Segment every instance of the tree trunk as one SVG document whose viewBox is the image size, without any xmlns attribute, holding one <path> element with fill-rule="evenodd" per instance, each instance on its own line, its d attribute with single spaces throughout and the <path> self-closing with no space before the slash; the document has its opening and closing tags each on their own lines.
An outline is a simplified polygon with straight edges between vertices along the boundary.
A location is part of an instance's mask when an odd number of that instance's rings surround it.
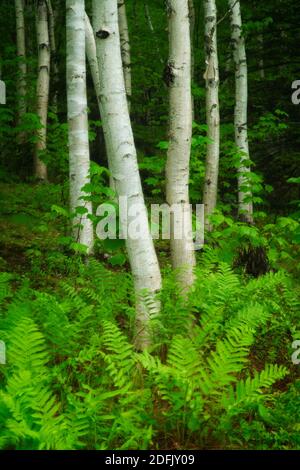
<svg viewBox="0 0 300 470">
<path fill-rule="evenodd" d="M 37 29 L 38 55 L 38 68 L 37 91 L 37 113 L 39 117 L 42 128 L 37 131 L 38 140 L 36 144 L 35 155 L 35 175 L 39 180 L 46 181 L 47 179 L 47 165 L 40 159 L 40 155 L 46 150 L 47 128 L 47 119 L 49 95 L 50 69 L 50 50 L 48 25 L 47 6 L 45 0 L 37 0 L 37 17 L 36 21 Z"/>
<path fill-rule="evenodd" d="M 85 16 L 85 31 L 86 49 L 86 53 L 90 68 L 95 91 L 97 98 L 98 105 L 100 117 L 102 118 L 101 103 L 101 86 L 99 72 L 99 68 L 97 56 L 96 45 L 93 29 L 89 18 L 87 14 Z M 109 155 L 110 153 L 108 146 L 109 146 L 109 134 L 105 138 L 106 155 Z M 112 177 L 110 173 L 110 188 L 115 191 L 115 185 Z M 105 135 L 105 129 L 102 127 L 104 135 Z M 108 166 L 109 164 L 109 158 L 108 160 Z"/>
<path fill-rule="evenodd" d="M 217 202 L 219 163 L 220 131 L 219 96 L 219 71 L 217 47 L 217 12 L 215 0 L 204 0 L 205 28 L 205 42 L 206 64 L 206 70 L 204 76 L 206 83 L 206 115 L 208 131 L 207 136 L 210 140 L 207 146 L 206 165 L 205 171 L 204 192 L 205 224 L 206 229 L 211 230 L 212 226 L 209 222 L 209 216 L 214 212 Z"/>
<path fill-rule="evenodd" d="M 149 227 L 147 214 L 138 167 L 136 151 L 127 104 L 120 46 L 120 40 L 118 24 L 118 11 L 117 0 L 93 0 L 93 14 L 101 88 L 101 115 L 106 138 L 109 142 L 107 146 L 110 167 L 118 196 L 125 200 L 127 205 L 126 214 L 122 213 L 123 227 L 123 235 L 126 240 L 126 245 L 133 275 L 136 297 L 136 323 L 137 331 L 135 344 L 139 349 L 146 349 L 151 343 L 151 334 L 149 321 L 152 313 L 158 314 L 159 308 L 159 303 L 156 298 L 156 293 L 161 289 L 161 279 L 159 267 Z M 140 234 L 135 236 L 123 219 L 128 214 L 134 217 L 138 208 Z"/>
<path fill-rule="evenodd" d="M 100 113 L 100 102 L 101 88 L 98 63 L 95 39 L 93 29 L 89 18 L 87 14 L 85 14 L 85 31 L 86 53 L 87 57 L 92 77 L 94 87 L 97 99 L 99 110 Z"/>
<path fill-rule="evenodd" d="M 126 11 L 125 0 L 118 0 L 118 14 L 119 28 L 121 47 L 121 52 L 123 67 L 124 79 L 128 105 L 129 111 L 130 111 L 131 98 L 132 94 L 131 73 L 131 61 L 130 46 L 128 26 Z"/>
<path fill-rule="evenodd" d="M 191 80 L 192 84 L 194 81 L 195 69 L 195 65 L 194 44 L 195 24 L 195 13 L 194 0 L 188 0 L 189 13 L 190 25 L 191 50 Z M 193 121 L 195 117 L 194 102 L 194 98 L 192 94 L 192 119 Z"/>
<path fill-rule="evenodd" d="M 231 24 L 231 36 L 233 48 L 233 55 L 235 66 L 236 99 L 234 120 L 235 134 L 235 141 L 240 153 L 241 157 L 238 180 L 238 192 L 239 214 L 242 219 L 249 223 L 253 223 L 253 206 L 251 201 L 252 195 L 250 187 L 249 176 L 250 169 L 247 123 L 248 90 L 247 73 L 247 61 L 245 47 L 245 41 L 242 32 L 242 23 L 240 6 L 240 2 L 235 0 L 229 0 Z"/>
<path fill-rule="evenodd" d="M 57 50 L 56 46 L 55 27 L 55 17 L 54 12 L 52 6 L 51 0 L 46 0 L 47 4 L 48 11 L 49 25 L 49 35 L 50 45 L 52 64 L 52 84 L 53 94 L 51 102 L 54 112 L 57 112 L 58 94 L 59 71 L 58 66 Z"/>
<path fill-rule="evenodd" d="M 19 70 L 17 84 L 18 112 L 18 125 L 20 125 L 22 118 L 26 112 L 27 108 L 26 103 L 27 86 L 26 79 L 27 75 L 26 52 L 25 32 L 24 13 L 24 7 L 23 0 L 15 0 L 16 22 L 17 55 L 18 57 L 18 68 Z M 17 140 L 19 144 L 23 144 L 25 139 L 25 135 L 23 131 L 18 136 Z"/>
<path fill-rule="evenodd" d="M 170 43 L 169 60 L 167 68 L 168 84 L 170 89 L 169 134 L 169 144 L 166 168 L 166 196 L 167 202 L 171 208 L 171 254 L 173 268 L 177 270 L 178 281 L 183 290 L 188 290 L 193 283 L 194 277 L 195 256 L 192 237 L 192 219 L 189 201 L 189 168 L 192 126 L 191 77 L 191 55 L 188 0 L 170 0 L 168 4 L 169 24 L 169 39 Z M 181 216 L 181 223 L 176 223 L 176 219 L 179 220 L 179 212 Z M 177 215 L 175 211 L 174 205 L 176 205 Z"/>
<path fill-rule="evenodd" d="M 92 206 L 90 201 L 82 201 L 81 196 L 88 196 L 87 192 L 81 191 L 85 184 L 90 183 L 89 175 L 90 163 L 87 106 L 86 82 L 85 41 L 85 9 L 84 0 L 66 0 L 67 63 L 67 92 L 68 114 L 69 142 L 69 163 L 70 185 L 70 209 L 73 214 L 76 208 L 81 206 L 85 208 L 87 212 L 78 216 L 73 219 L 73 234 L 75 241 L 87 246 L 87 254 L 91 253 L 93 249 L 93 226 L 92 222 L 87 216 L 92 213 Z"/>
</svg>

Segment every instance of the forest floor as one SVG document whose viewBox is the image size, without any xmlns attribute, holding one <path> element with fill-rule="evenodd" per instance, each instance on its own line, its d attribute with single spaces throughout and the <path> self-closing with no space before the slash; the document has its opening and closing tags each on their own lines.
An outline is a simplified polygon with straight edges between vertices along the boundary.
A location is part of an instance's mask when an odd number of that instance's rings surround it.
<svg viewBox="0 0 300 470">
<path fill-rule="evenodd" d="M 292 341 L 298 337 L 300 298 L 299 283 L 292 268 L 290 273 L 278 270 L 255 279 L 245 276 L 239 269 L 235 272 L 223 262 L 218 263 L 219 252 L 214 249 L 208 252 L 207 266 L 203 265 L 197 273 L 197 284 L 189 309 L 183 307 L 174 294 L 174 286 L 170 284 L 163 300 L 164 320 L 162 344 L 157 346 L 162 362 L 169 361 L 176 370 L 184 373 L 194 366 L 195 348 L 200 347 L 200 358 L 204 354 L 212 354 L 218 342 L 217 331 L 222 336 L 225 325 L 242 320 L 246 343 L 248 332 L 247 321 L 253 327 L 261 321 L 256 340 L 249 350 L 247 369 L 242 373 L 253 377 L 257 374 L 269 374 L 264 386 L 275 381 L 271 375 L 278 377 L 270 395 L 266 394 L 267 407 L 257 403 L 250 411 L 245 408 L 236 416 L 224 415 L 216 394 L 212 394 L 201 411 L 197 411 L 186 398 L 186 376 L 181 391 L 179 380 L 176 391 L 172 380 L 154 383 L 151 375 L 137 381 L 133 378 L 133 401 L 121 396 L 115 401 L 116 390 L 111 390 L 109 366 L 105 372 L 101 364 L 104 383 L 91 383 L 91 371 L 99 369 L 99 353 L 94 353 L 93 339 L 103 318 L 116 319 L 119 329 L 132 341 L 130 327 L 134 313 L 130 281 L 127 276 L 128 266 L 112 266 L 99 253 L 91 275 L 82 266 L 82 256 L 77 256 L 63 243 L 68 233 L 64 219 L 52 211 L 53 205 L 63 206 L 66 199 L 63 187 L 56 185 L 2 184 L 0 186 L 0 272 L 12 274 L 11 287 L 16 293 L 27 283 L 31 288 L 27 303 L 34 314 L 37 305 L 42 304 L 34 319 L 47 339 L 55 342 L 50 351 L 54 356 L 48 370 L 53 381 L 55 396 L 66 395 L 60 406 L 64 408 L 68 400 L 80 407 L 85 392 L 78 390 L 77 375 L 87 382 L 87 387 L 96 394 L 99 389 L 107 387 L 107 395 L 112 415 L 116 412 L 118 426 L 122 427 L 122 435 L 116 435 L 109 442 L 110 430 L 100 422 L 96 437 L 114 448 L 128 438 L 127 448 L 141 448 L 153 446 L 158 449 L 285 448 L 300 448 L 299 433 L 299 368 L 291 363 Z M 110 349 L 112 343 L 120 341 L 121 356 L 116 355 L 117 365 L 122 363 L 124 351 L 132 356 L 132 346 L 120 337 L 120 332 L 110 332 L 113 338 L 99 340 L 101 345 L 107 341 L 110 361 L 114 359 L 115 350 Z M 192 347 L 183 334 L 187 317 L 192 313 L 197 319 L 203 317 L 205 321 L 200 328 L 195 330 L 199 336 Z M 71 324 L 61 325 L 61 333 L 52 331 L 51 321 L 55 322 L 65 308 L 70 308 Z M 213 366 L 220 376 L 216 383 L 226 380 L 221 377 L 237 352 L 231 352 L 224 366 L 217 363 Z M 287 372 L 281 373 L 264 368 L 275 362 Z M 168 252 L 164 244 L 161 257 L 162 264 L 168 266 Z M 153 435 L 145 445 L 142 436 L 148 434 L 154 425 Z M 126 420 L 120 424 L 122 413 L 129 416 L 131 429 Z M 125 382 L 132 379 L 127 377 L 128 365 L 124 364 Z M 85 419 L 89 419 L 89 406 L 94 406 L 88 400 Z M 88 448 L 96 436 L 88 436 Z M 168 360 L 168 348 L 174 351 Z M 197 406 L 203 406 L 199 395 Z M 53 305 L 60 309 L 51 311 Z M 20 449 L 26 444 L 21 440 Z M 169 285 L 168 275 L 163 273 Z M 260 393 L 267 393 L 264 387 Z M 163 401 L 162 393 L 167 393 Z"/>
</svg>

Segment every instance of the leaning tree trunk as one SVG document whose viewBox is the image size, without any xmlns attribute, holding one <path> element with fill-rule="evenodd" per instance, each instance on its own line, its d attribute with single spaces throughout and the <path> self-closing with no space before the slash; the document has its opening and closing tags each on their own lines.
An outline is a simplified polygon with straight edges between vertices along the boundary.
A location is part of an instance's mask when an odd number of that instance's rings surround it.
<svg viewBox="0 0 300 470">
<path fill-rule="evenodd" d="M 98 62 L 97 57 L 96 44 L 93 29 L 89 18 L 87 14 L 85 14 L 85 34 L 86 50 L 86 54 L 88 61 L 95 91 L 97 99 L 99 110 L 100 112 L 101 87 L 100 82 Z"/>
<path fill-rule="evenodd" d="M 138 167 L 136 151 L 128 109 L 122 64 L 118 23 L 118 11 L 117 0 L 93 0 L 93 14 L 101 88 L 101 113 L 108 153 L 110 167 L 118 196 L 122 198 L 127 205 L 127 212 L 121 214 L 123 235 L 126 239 L 126 245 L 133 276 L 136 295 L 136 325 L 137 329 L 136 338 L 136 346 L 141 349 L 147 348 L 151 342 L 151 334 L 149 322 L 151 314 L 159 312 L 159 303 L 155 297 L 161 286 L 161 278 L 159 266 L 150 232 L 147 214 Z M 132 233 L 132 218 L 136 215 L 138 210 L 139 234 Z M 123 220 L 127 214 L 130 222 L 129 226 Z"/>
<path fill-rule="evenodd" d="M 88 217 L 92 212 L 92 207 L 91 202 L 81 199 L 83 197 L 88 197 L 88 193 L 83 190 L 84 186 L 90 182 L 89 174 L 90 164 L 88 126 L 86 82 L 85 41 L 85 9 L 84 0 L 66 0 L 67 63 L 67 93 L 68 115 L 69 141 L 69 163 L 70 185 L 70 208 L 72 213 L 76 212 L 76 207 L 83 207 L 85 211 L 81 209 L 78 214 L 73 220 L 73 234 L 75 241 L 87 246 L 87 254 L 91 253 L 93 249 L 93 226 L 92 222 Z"/>
<path fill-rule="evenodd" d="M 24 12 L 24 5 L 23 0 L 15 0 L 16 22 L 16 35 L 17 45 L 18 67 L 17 93 L 18 103 L 18 125 L 20 125 L 22 121 L 22 118 L 26 112 L 26 101 L 27 87 L 26 78 L 27 74 L 26 53 L 25 31 Z M 19 144 L 24 143 L 25 137 L 25 132 L 20 132 L 17 139 Z"/>
<path fill-rule="evenodd" d="M 215 0 L 204 0 L 205 26 L 205 42 L 206 64 L 206 70 L 204 76 L 206 83 L 206 105 L 207 135 L 209 139 L 207 148 L 204 189 L 205 226 L 209 230 L 213 229 L 209 221 L 209 216 L 214 212 L 217 202 L 219 163 L 220 131 L 219 96 L 219 71 L 217 47 L 217 12 Z"/>
<path fill-rule="evenodd" d="M 236 99 L 234 123 L 235 131 L 235 141 L 241 156 L 238 180 L 238 192 L 239 214 L 242 219 L 250 223 L 253 223 L 253 216 L 252 193 L 250 188 L 249 175 L 250 171 L 247 120 L 248 92 L 247 69 L 247 61 L 245 47 L 245 41 L 242 32 L 242 24 L 240 2 L 235 0 L 229 0 L 231 23 L 231 36 L 233 48 L 233 55 L 235 66 Z"/>
<path fill-rule="evenodd" d="M 39 180 L 46 181 L 47 179 L 47 166 L 40 158 L 46 149 L 47 129 L 47 122 L 49 93 L 50 71 L 50 51 L 47 8 L 46 0 L 37 0 L 37 16 L 36 20 L 37 30 L 38 54 L 38 68 L 37 91 L 37 113 L 40 120 L 41 127 L 38 131 L 37 136 L 38 137 L 35 152 L 35 175 Z"/>
<path fill-rule="evenodd" d="M 191 72 L 191 55 L 188 0 L 170 0 L 168 4 L 169 24 L 169 37 L 170 45 L 168 66 L 165 74 L 170 91 L 169 132 L 169 144 L 166 168 L 166 196 L 167 202 L 170 207 L 171 219 L 171 250 L 172 266 L 177 272 L 179 284 L 184 291 L 188 290 L 194 280 L 195 255 L 193 247 L 192 230 L 192 216 L 189 201 L 189 168 L 192 128 Z M 179 213 L 182 218 L 179 222 Z"/>
<path fill-rule="evenodd" d="M 101 86 L 99 72 L 99 68 L 97 56 L 96 45 L 93 29 L 89 18 L 87 14 L 85 16 L 85 29 L 86 51 L 86 55 L 88 60 L 93 82 L 94 87 L 97 99 L 100 116 L 102 116 L 101 105 Z M 105 136 L 105 129 L 102 127 L 105 138 L 106 155 L 110 155 L 109 144 L 110 146 L 109 140 L 110 136 L 108 135 Z M 110 173 L 110 188 L 115 191 L 115 185 L 112 177 Z M 109 158 L 108 163 L 109 165 Z"/>
<path fill-rule="evenodd" d="M 121 47 L 121 52 L 123 67 L 125 86 L 129 110 L 130 110 L 131 98 L 132 94 L 131 73 L 131 58 L 128 25 L 126 11 L 125 0 L 118 0 L 118 16 L 120 37 Z"/>
</svg>

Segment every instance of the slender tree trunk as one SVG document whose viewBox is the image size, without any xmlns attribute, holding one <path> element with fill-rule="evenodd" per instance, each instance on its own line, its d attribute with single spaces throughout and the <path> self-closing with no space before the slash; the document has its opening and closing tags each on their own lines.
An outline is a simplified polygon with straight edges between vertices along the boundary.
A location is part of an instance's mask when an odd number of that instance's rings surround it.
<svg viewBox="0 0 300 470">
<path fill-rule="evenodd" d="M 101 86 L 99 72 L 99 67 L 98 63 L 96 45 L 94 33 L 90 20 L 87 14 L 85 16 L 85 31 L 86 49 L 86 53 L 90 68 L 93 82 L 98 104 L 100 116 L 102 117 L 101 104 Z M 109 135 L 106 135 L 105 140 L 106 152 L 108 156 L 111 152 L 109 149 Z M 114 181 L 111 174 L 110 176 L 110 188 L 115 190 L 115 186 Z M 103 127 L 103 133 L 105 134 L 105 130 Z M 108 163 L 109 165 L 109 158 Z"/>
<path fill-rule="evenodd" d="M 24 13 L 24 5 L 23 0 L 15 0 L 16 22 L 17 53 L 18 59 L 18 68 L 19 70 L 17 84 L 18 110 L 18 124 L 20 124 L 25 113 L 27 108 L 26 103 L 27 86 L 26 79 L 27 75 L 26 52 L 25 30 Z M 24 143 L 25 137 L 24 131 L 18 135 L 17 139 L 19 144 Z"/>
<path fill-rule="evenodd" d="M 97 52 L 95 38 L 93 29 L 89 18 L 87 14 L 85 16 L 85 43 L 86 53 L 90 68 L 98 104 L 99 112 L 100 116 L 102 116 L 101 107 L 101 86 L 99 72 L 99 68 L 97 56 Z M 109 144 L 110 146 L 110 134 L 105 135 L 106 130 L 102 127 L 105 138 L 105 142 L 106 152 L 107 156 L 110 155 Z M 111 189 L 115 190 L 115 184 L 111 174 L 110 173 L 109 184 Z M 109 164 L 109 158 L 108 160 L 108 166 Z"/>
<path fill-rule="evenodd" d="M 193 284 L 194 278 L 195 254 L 193 249 L 192 230 L 192 218 L 189 200 L 189 167 L 192 130 L 191 93 L 191 57 L 188 0 L 170 0 L 168 4 L 169 24 L 169 38 L 170 44 L 168 68 L 168 82 L 170 90 L 169 133 L 169 144 L 166 168 L 166 194 L 167 202 L 171 207 L 171 254 L 173 268 L 177 270 L 179 285 L 186 291 Z M 181 217 L 181 234 L 178 233 L 179 225 L 176 220 L 180 211 Z M 177 215 L 172 210 L 174 204 L 177 209 Z"/>
<path fill-rule="evenodd" d="M 143 349 L 147 348 L 151 341 L 151 334 L 149 324 L 151 314 L 159 312 L 159 303 L 156 298 L 156 293 L 161 289 L 161 279 L 159 267 L 149 227 L 147 214 L 138 167 L 137 158 L 127 103 L 120 47 L 120 40 L 118 24 L 118 13 L 117 0 L 93 0 L 93 13 L 101 89 L 101 112 L 105 136 L 108 140 L 109 164 L 115 184 L 118 196 L 126 201 L 129 218 L 134 217 L 138 208 L 139 235 L 132 233 L 131 224 L 123 223 L 123 230 L 130 262 L 135 286 L 137 315 L 136 320 L 137 331 L 136 340 L 136 347 Z M 123 213 L 122 218 L 127 215 Z"/>
<path fill-rule="evenodd" d="M 38 55 L 38 68 L 37 91 L 37 113 L 39 117 L 42 128 L 37 132 L 38 140 L 36 144 L 35 155 L 35 176 L 39 179 L 45 181 L 47 180 L 47 166 L 40 158 L 40 154 L 46 150 L 47 128 L 48 103 L 49 99 L 50 67 L 50 50 L 48 25 L 47 6 L 45 0 L 37 0 L 37 17 L 36 21 L 37 29 Z"/>
<path fill-rule="evenodd" d="M 89 18 L 87 14 L 85 14 L 85 31 L 86 53 L 91 73 L 95 91 L 99 108 L 100 113 L 100 105 L 101 87 L 99 73 L 99 69 L 97 57 L 96 44 L 93 29 Z"/>
<path fill-rule="evenodd" d="M 48 11 L 49 25 L 49 35 L 50 45 L 52 64 L 52 87 L 53 91 L 52 102 L 53 111 L 57 113 L 58 93 L 59 71 L 58 66 L 57 49 L 56 45 L 55 28 L 55 15 L 52 6 L 51 0 L 46 0 L 47 4 Z"/>
<path fill-rule="evenodd" d="M 90 163 L 88 129 L 86 82 L 85 41 L 85 9 L 84 0 L 66 0 L 67 64 L 67 92 L 68 114 L 69 138 L 69 162 L 70 184 L 70 210 L 74 213 L 76 208 L 81 206 L 85 208 L 87 212 L 74 218 L 73 223 L 73 234 L 75 241 L 87 246 L 87 253 L 90 254 L 93 249 L 93 226 L 92 221 L 87 216 L 92 213 L 92 206 L 90 201 L 84 201 L 80 198 L 89 194 L 81 189 L 90 182 L 89 175 Z"/>
<path fill-rule="evenodd" d="M 125 0 L 118 0 L 118 16 L 120 37 L 121 47 L 121 53 L 122 59 L 125 84 L 128 106 L 130 111 L 131 98 L 132 94 L 131 73 L 131 58 L 128 25 L 126 11 Z"/>
<path fill-rule="evenodd" d="M 191 48 L 191 80 L 192 84 L 194 82 L 195 68 L 194 44 L 195 24 L 195 13 L 194 0 L 188 0 L 189 13 L 190 23 L 190 28 Z M 194 120 L 195 113 L 194 108 L 194 98 L 192 94 L 192 120 Z"/>
<path fill-rule="evenodd" d="M 205 41 L 206 63 L 206 70 L 204 76 L 206 83 L 206 115 L 208 131 L 207 135 L 210 141 L 207 146 L 206 164 L 204 188 L 205 227 L 210 231 L 212 228 L 209 222 L 209 217 L 216 208 L 218 187 L 219 159 L 220 135 L 219 93 L 219 71 L 217 47 L 217 12 L 215 0 L 204 0 L 205 26 Z"/>
<path fill-rule="evenodd" d="M 238 192 L 239 214 L 241 218 L 250 223 L 253 223 L 253 208 L 251 200 L 252 194 L 249 185 L 249 171 L 250 173 L 247 122 L 248 91 L 247 68 L 247 61 L 245 47 L 245 41 L 242 32 L 242 24 L 240 2 L 235 0 L 229 0 L 231 24 L 231 35 L 233 47 L 233 55 L 235 67 L 236 98 L 234 123 L 235 129 L 235 141 L 241 155 L 241 160 L 239 169 L 238 184 Z"/>
</svg>

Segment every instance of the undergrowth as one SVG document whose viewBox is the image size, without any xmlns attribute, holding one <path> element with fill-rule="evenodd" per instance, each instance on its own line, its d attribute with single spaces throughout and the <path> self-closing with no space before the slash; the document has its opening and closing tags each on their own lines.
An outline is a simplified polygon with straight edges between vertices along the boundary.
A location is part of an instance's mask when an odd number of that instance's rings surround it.
<svg viewBox="0 0 300 470">
<path fill-rule="evenodd" d="M 151 350 L 142 353 L 134 350 L 134 339 L 131 335 L 134 318 L 131 278 L 124 272 L 113 272 L 91 258 L 88 264 L 78 262 L 78 271 L 72 282 L 62 278 L 55 289 L 36 290 L 25 276 L 3 272 L 0 277 L 1 323 L 0 337 L 6 344 L 6 365 L 1 365 L 0 414 L 0 447 L 20 449 L 82 449 L 213 448 L 300 448 L 299 433 L 299 369 L 291 361 L 293 340 L 298 338 L 300 295 L 289 274 L 281 270 L 252 280 L 236 274 L 226 263 L 218 262 L 209 254 L 203 256 L 197 272 L 196 284 L 188 300 L 185 304 L 177 294 L 172 274 L 166 275 L 164 288 L 161 294 L 162 313 L 151 322 L 154 340 Z"/>
</svg>

